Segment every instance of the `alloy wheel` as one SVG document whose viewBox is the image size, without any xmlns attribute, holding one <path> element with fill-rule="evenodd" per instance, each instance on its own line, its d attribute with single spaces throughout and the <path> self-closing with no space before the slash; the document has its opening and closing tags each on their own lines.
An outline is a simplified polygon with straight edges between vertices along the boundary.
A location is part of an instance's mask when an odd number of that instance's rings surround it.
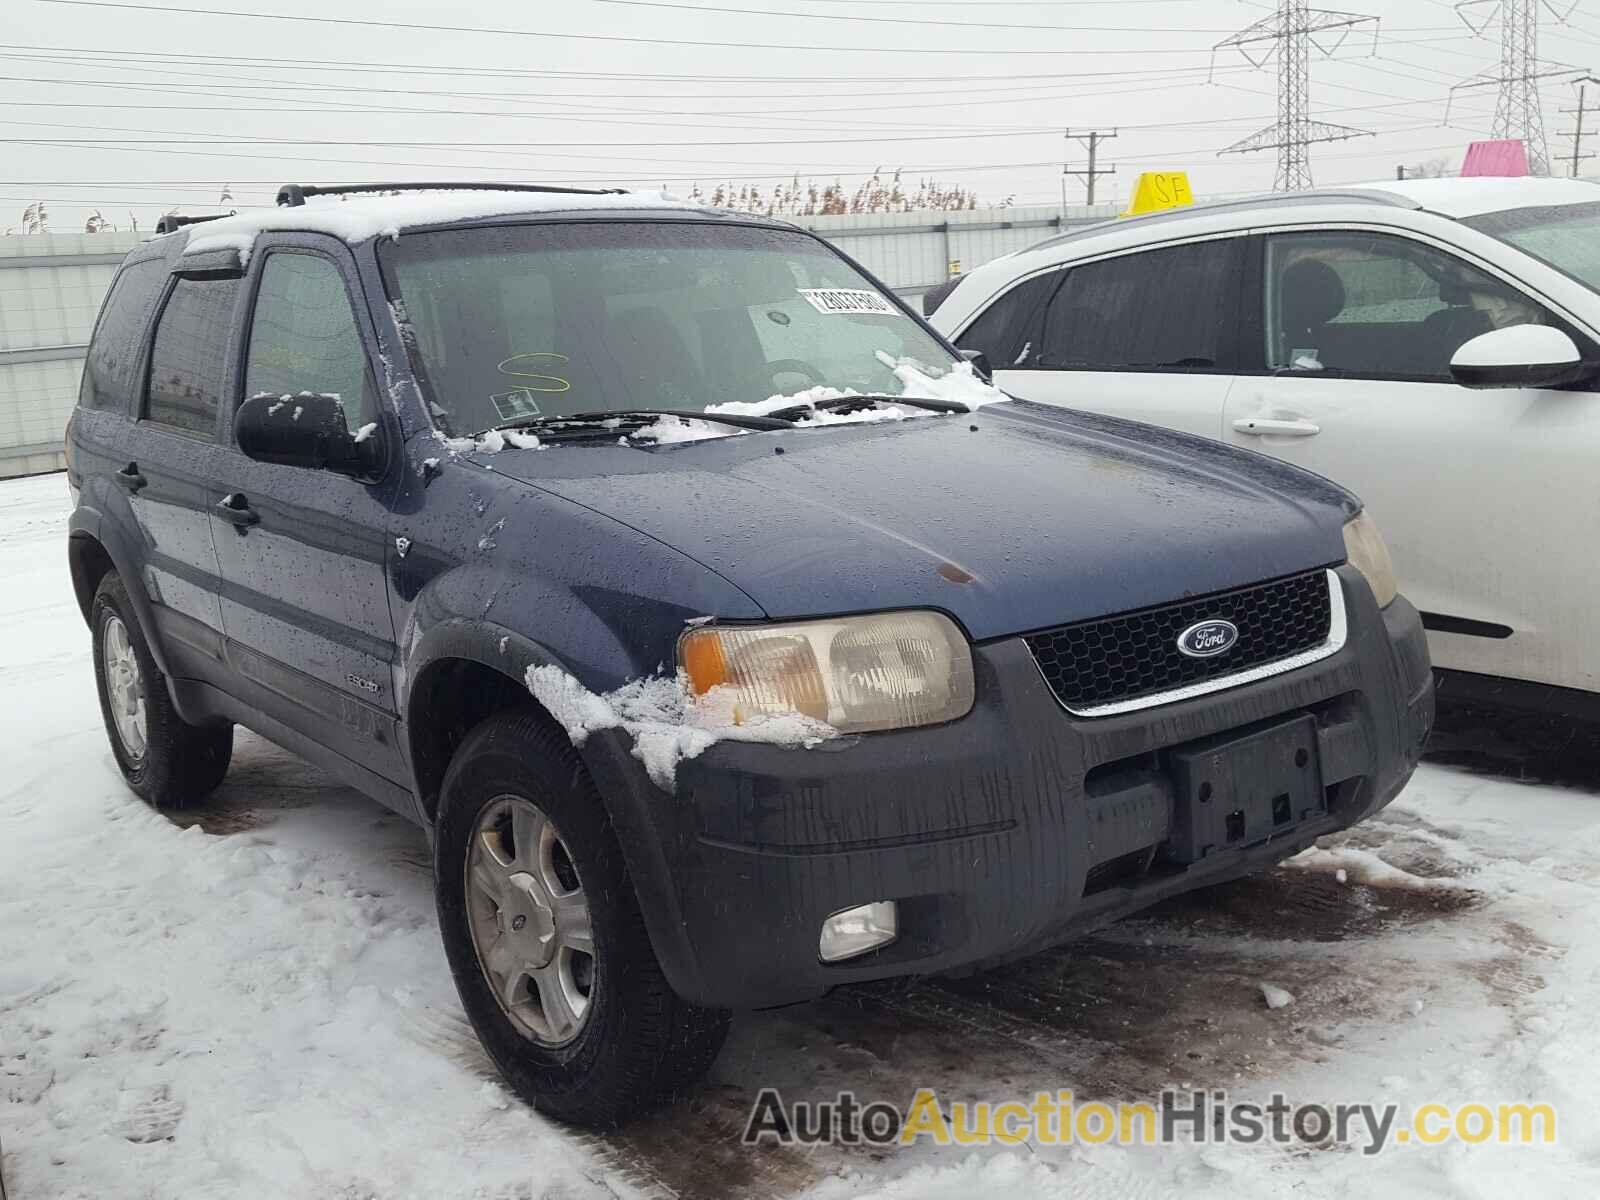
<svg viewBox="0 0 1600 1200">
<path fill-rule="evenodd" d="M 124 621 L 117 614 L 108 615 L 103 632 L 102 647 L 106 695 L 115 727 L 123 749 L 130 759 L 142 761 L 148 746 L 147 692 L 144 676 Z"/>
<path fill-rule="evenodd" d="M 521 796 L 498 796 L 481 811 L 468 847 L 465 880 L 467 916 L 479 965 L 502 1010 L 522 1034 L 544 1047 L 559 1047 L 570 1043 L 581 1033 L 589 1014 L 597 964 L 588 899 L 558 828 L 538 806 Z"/>
</svg>

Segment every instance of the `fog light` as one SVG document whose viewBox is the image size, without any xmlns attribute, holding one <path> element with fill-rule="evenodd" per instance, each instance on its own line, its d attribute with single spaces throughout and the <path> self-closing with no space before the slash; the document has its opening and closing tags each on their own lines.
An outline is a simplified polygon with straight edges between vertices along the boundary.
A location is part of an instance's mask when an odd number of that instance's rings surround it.
<svg viewBox="0 0 1600 1200">
<path fill-rule="evenodd" d="M 880 901 L 847 909 L 830 916 L 822 925 L 819 948 L 820 959 L 825 962 L 835 962 L 854 957 L 893 941 L 897 935 L 897 910 L 894 901 Z"/>
</svg>

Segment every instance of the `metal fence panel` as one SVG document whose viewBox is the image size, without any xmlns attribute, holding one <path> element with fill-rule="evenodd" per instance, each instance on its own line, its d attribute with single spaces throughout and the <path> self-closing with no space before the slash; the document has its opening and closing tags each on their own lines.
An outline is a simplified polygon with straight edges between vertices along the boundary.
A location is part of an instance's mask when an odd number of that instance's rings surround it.
<svg viewBox="0 0 1600 1200">
<path fill-rule="evenodd" d="M 123 256 L 145 235 L 127 233 L 0 236 L 0 477 L 61 468 L 61 434 L 76 400 L 84 352 L 103 297 Z"/>
</svg>

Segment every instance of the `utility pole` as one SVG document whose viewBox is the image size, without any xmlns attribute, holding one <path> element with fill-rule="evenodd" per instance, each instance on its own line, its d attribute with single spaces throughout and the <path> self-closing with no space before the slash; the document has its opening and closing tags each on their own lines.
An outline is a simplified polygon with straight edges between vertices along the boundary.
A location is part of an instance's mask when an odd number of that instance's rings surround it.
<svg viewBox="0 0 1600 1200">
<path fill-rule="evenodd" d="M 1560 109 L 1561 115 L 1570 115 L 1575 117 L 1575 129 L 1560 131 L 1559 136 L 1572 138 L 1572 152 L 1570 156 L 1570 177 L 1578 178 L 1580 160 L 1596 157 L 1593 152 L 1586 153 L 1582 151 L 1583 140 L 1588 133 L 1585 129 L 1586 105 L 1586 83 L 1599 81 L 1591 77 L 1578 81 L 1579 95 L 1577 109 Z"/>
<path fill-rule="evenodd" d="M 1083 170 L 1072 170 L 1069 163 L 1063 165 L 1063 177 L 1072 176 L 1085 180 L 1087 206 L 1095 205 L 1096 183 L 1098 177 L 1117 173 L 1115 165 L 1103 169 L 1098 167 L 1098 153 L 1101 142 L 1118 137 L 1116 128 L 1110 131 L 1092 130 L 1075 134 L 1069 128 L 1064 135 L 1068 140 L 1075 140 L 1087 148 L 1087 167 Z"/>
<path fill-rule="evenodd" d="M 1549 175 L 1549 157 L 1538 81 L 1551 76 L 1577 73 L 1573 68 L 1542 62 L 1537 54 L 1541 8 L 1563 23 L 1576 7 L 1576 0 L 1563 12 L 1549 0 L 1461 0 L 1455 6 L 1463 22 L 1476 35 L 1481 36 L 1497 15 L 1501 26 L 1501 50 L 1499 66 L 1454 86 L 1450 94 L 1466 89 L 1496 87 L 1497 99 L 1491 134 L 1492 138 L 1523 141 L 1530 175 Z M 1488 12 L 1481 24 L 1474 24 L 1470 12 Z"/>
<path fill-rule="evenodd" d="M 1213 47 L 1213 70 L 1217 51 L 1235 49 L 1257 69 L 1276 58 L 1278 65 L 1278 118 L 1275 124 L 1222 150 L 1219 154 L 1242 153 L 1272 149 L 1279 151 L 1274 191 L 1289 191 L 1312 187 L 1309 148 L 1310 144 L 1372 135 L 1367 131 L 1311 120 L 1309 108 L 1310 59 L 1313 47 L 1324 57 L 1332 57 L 1356 26 L 1372 22 L 1375 48 L 1379 19 L 1352 13 L 1310 9 L 1307 0 L 1279 0 L 1276 14 L 1256 22 Z"/>
</svg>

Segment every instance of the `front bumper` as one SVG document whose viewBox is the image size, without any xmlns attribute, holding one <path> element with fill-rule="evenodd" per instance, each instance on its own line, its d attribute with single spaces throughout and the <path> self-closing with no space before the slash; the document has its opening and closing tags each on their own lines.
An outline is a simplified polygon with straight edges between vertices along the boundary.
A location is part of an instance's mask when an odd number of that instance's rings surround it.
<svg viewBox="0 0 1600 1200">
<path fill-rule="evenodd" d="M 1037 951 L 1170 896 L 1270 865 L 1387 804 L 1409 779 L 1433 722 L 1433 686 L 1421 621 L 1403 597 L 1380 612 L 1364 580 L 1348 567 L 1339 569 L 1350 627 L 1344 648 L 1313 665 L 1199 698 L 1118 716 L 1084 719 L 1067 714 L 1045 683 L 1020 637 L 974 647 L 978 702 L 967 717 L 943 726 L 841 739 L 805 752 L 726 742 L 679 766 L 677 794 L 669 797 L 646 781 L 621 738 L 591 748 L 590 761 L 609 800 L 658 956 L 673 986 L 688 1000 L 720 1007 L 762 1007 L 812 998 L 838 984 L 983 966 Z M 1173 827 L 1172 751 L 1225 732 L 1306 713 L 1312 716 L 1326 809 L 1274 836 L 1213 851 L 1189 865 L 1166 864 L 1152 852 Z M 834 911 L 878 900 L 898 902 L 898 940 L 861 958 L 827 965 L 818 959 L 819 926 Z"/>
</svg>

